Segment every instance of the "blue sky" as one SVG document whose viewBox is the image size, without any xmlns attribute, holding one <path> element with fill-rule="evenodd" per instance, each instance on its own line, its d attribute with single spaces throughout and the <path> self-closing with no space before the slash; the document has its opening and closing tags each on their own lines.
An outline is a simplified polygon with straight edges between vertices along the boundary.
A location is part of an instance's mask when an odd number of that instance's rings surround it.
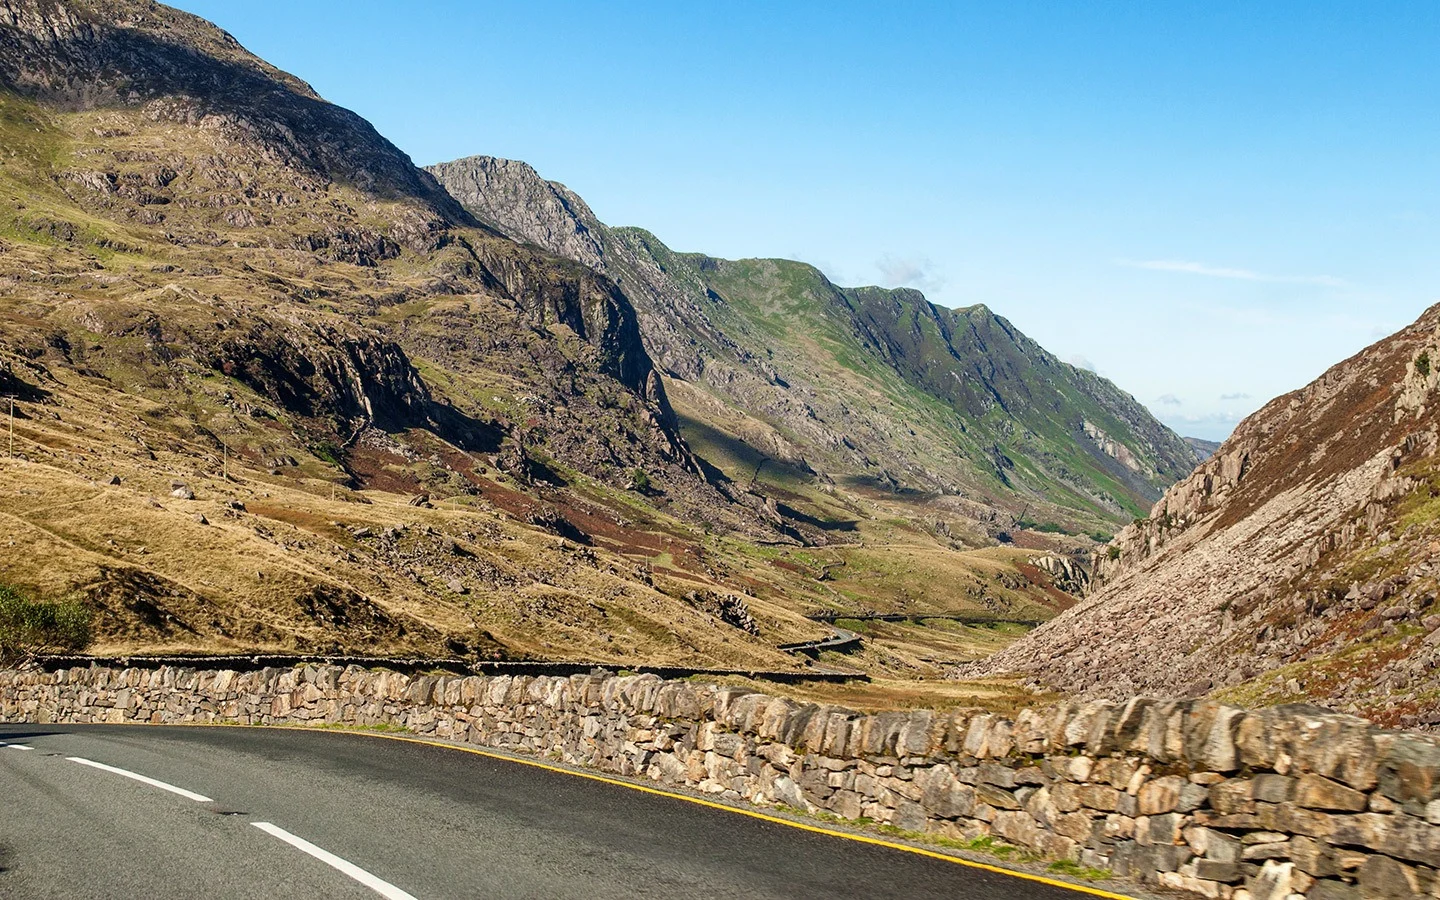
<svg viewBox="0 0 1440 900">
<path fill-rule="evenodd" d="M 181 0 L 180 6 L 219 23 L 255 53 L 309 81 L 326 98 L 363 114 L 421 165 L 477 153 L 523 159 L 578 191 L 608 224 L 646 226 L 673 248 L 729 257 L 782 256 L 813 262 L 840 284 L 912 285 L 941 305 L 987 304 L 1058 355 L 1100 370 L 1183 434 L 1222 438 L 1240 417 L 1411 320 L 1440 297 L 1440 4 L 1393 2 L 742 3 L 712 4 Z"/>
</svg>

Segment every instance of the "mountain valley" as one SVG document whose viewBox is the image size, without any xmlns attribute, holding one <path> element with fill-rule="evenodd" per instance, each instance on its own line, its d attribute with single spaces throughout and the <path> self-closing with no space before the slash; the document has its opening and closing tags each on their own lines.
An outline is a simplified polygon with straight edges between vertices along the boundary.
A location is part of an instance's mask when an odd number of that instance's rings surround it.
<svg viewBox="0 0 1440 900">
<path fill-rule="evenodd" d="M 515 163 L 483 198 L 457 185 L 458 171 L 424 172 L 362 119 L 248 53 L 226 33 L 191 15 L 141 0 L 3 0 L 0 20 L 0 394 L 13 399 L 12 450 L 0 466 L 0 579 L 38 597 L 77 597 L 97 612 L 95 653 L 334 653 L 691 666 L 738 671 L 846 669 L 884 679 L 939 679 L 951 664 L 990 653 L 1025 630 L 1074 602 L 1088 551 L 1189 469 L 1196 457 L 1134 400 L 1099 377 L 1060 362 L 985 308 L 941 310 L 913 291 L 839 288 L 810 266 L 778 260 L 727 261 L 672 252 L 645 231 L 602 227 L 580 200 Z M 867 632 L 859 652 L 807 658 L 778 648 L 832 633 L 816 616 Z M 581 211 L 560 222 L 554 204 Z M 869 623 L 877 612 L 909 620 Z"/>
</svg>

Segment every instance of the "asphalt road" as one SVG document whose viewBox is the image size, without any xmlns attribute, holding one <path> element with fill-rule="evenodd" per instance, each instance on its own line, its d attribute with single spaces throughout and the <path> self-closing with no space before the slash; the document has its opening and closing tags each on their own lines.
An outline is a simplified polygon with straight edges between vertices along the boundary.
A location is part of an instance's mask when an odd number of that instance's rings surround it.
<svg viewBox="0 0 1440 900">
<path fill-rule="evenodd" d="M 816 833 L 620 786 L 442 747 L 334 732 L 217 727 L 57 726 L 0 725 L 0 891 L 0 897 L 225 900 L 232 898 L 585 898 L 931 898 L 1075 900 L 1084 894 L 911 853 Z"/>
</svg>

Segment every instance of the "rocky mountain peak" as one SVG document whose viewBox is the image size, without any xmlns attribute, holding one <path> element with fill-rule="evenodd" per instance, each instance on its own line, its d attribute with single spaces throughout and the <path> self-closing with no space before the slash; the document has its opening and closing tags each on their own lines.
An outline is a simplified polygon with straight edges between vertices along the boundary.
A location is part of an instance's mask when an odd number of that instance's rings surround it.
<svg viewBox="0 0 1440 900">
<path fill-rule="evenodd" d="M 231 35 L 198 17 L 146 0 L 0 0 L 0 85 L 19 95 L 64 109 L 85 110 L 114 106 L 139 108 L 151 120 L 198 127 L 242 143 L 256 144 L 286 166 L 354 187 L 375 197 L 416 202 L 443 223 L 474 224 L 468 215 L 403 153 L 358 115 L 322 100 L 308 84 L 267 64 L 244 49 Z"/>
<path fill-rule="evenodd" d="M 428 171 L 438 179 L 449 193 L 481 220 L 514 239 L 532 244 L 577 262 L 603 274 L 609 274 L 607 256 L 597 232 L 599 223 L 585 201 L 562 185 L 544 179 L 526 162 L 486 156 L 474 156 L 430 167 Z"/>
</svg>

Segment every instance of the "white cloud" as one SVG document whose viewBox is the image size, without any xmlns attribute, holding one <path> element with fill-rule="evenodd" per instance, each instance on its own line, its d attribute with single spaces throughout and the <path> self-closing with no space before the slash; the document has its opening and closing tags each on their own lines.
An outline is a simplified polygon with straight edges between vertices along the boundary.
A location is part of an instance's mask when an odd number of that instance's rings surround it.
<svg viewBox="0 0 1440 900">
<path fill-rule="evenodd" d="M 1083 355 L 1079 354 L 1073 354 L 1065 359 L 1065 362 L 1075 367 L 1098 373 L 1096 366 L 1092 361 Z"/>
<path fill-rule="evenodd" d="M 1174 394 L 1166 394 L 1160 396 L 1158 399 L 1160 403 L 1167 405 L 1178 406 L 1182 405 L 1183 401 Z"/>
<path fill-rule="evenodd" d="M 1242 400 L 1247 400 L 1251 398 L 1251 394 L 1240 392 L 1232 393 L 1221 394 L 1219 399 L 1223 401 Z"/>
<path fill-rule="evenodd" d="M 1197 262 L 1180 260 L 1132 260 L 1122 259 L 1116 261 L 1118 265 L 1132 268 L 1256 282 L 1302 284 L 1330 287 L 1345 287 L 1349 284 L 1342 279 L 1326 275 L 1304 275 L 1292 276 L 1267 274 L 1244 269 L 1211 266 Z"/>
<path fill-rule="evenodd" d="M 934 272 L 934 264 L 926 257 L 897 257 L 887 254 L 877 261 L 875 265 L 880 274 L 882 286 L 893 288 L 900 287 L 909 287 L 929 292 L 937 291 L 945 285 L 945 279 Z"/>
</svg>

